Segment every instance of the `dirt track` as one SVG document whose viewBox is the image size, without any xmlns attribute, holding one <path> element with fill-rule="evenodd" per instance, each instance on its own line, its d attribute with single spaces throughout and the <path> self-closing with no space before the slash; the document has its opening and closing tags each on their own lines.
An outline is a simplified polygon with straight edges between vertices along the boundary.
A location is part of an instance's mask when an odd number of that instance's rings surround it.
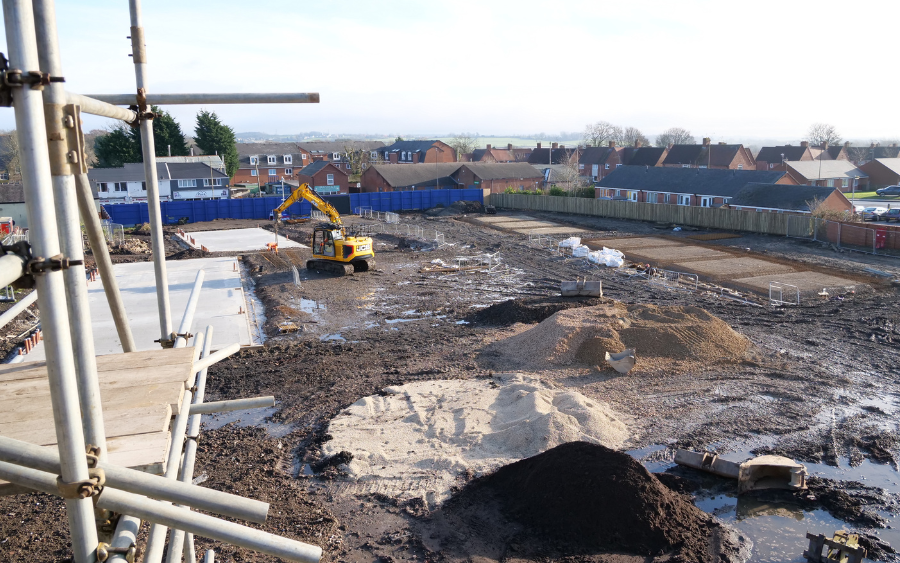
<svg viewBox="0 0 900 563">
<path fill-rule="evenodd" d="M 377 491 L 342 481 L 333 467 L 316 476 L 306 475 L 305 464 L 317 462 L 329 420 L 346 406 L 389 385 L 422 380 L 484 377 L 504 367 L 479 352 L 488 344 L 528 328 L 514 321 L 538 322 L 564 305 L 557 296 L 559 282 L 587 274 L 603 280 L 605 297 L 626 303 L 698 306 L 719 317 L 752 342 L 751 351 L 738 363 L 710 358 L 706 366 L 651 376 L 624 375 L 589 365 L 542 372 L 543 378 L 605 401 L 629 418 L 634 435 L 630 448 L 658 445 L 726 450 L 748 445 L 807 461 L 868 460 L 897 465 L 898 433 L 891 408 L 872 406 L 873 396 L 889 402 L 900 390 L 894 379 L 900 368 L 896 352 L 900 307 L 895 289 L 861 271 L 864 266 L 897 271 L 887 259 L 835 253 L 815 245 L 774 237 L 752 236 L 705 243 L 744 249 L 781 260 L 807 262 L 870 283 L 874 289 L 838 300 L 804 302 L 800 307 L 776 309 L 744 305 L 709 294 L 667 291 L 605 271 L 586 272 L 581 264 L 526 245 L 529 237 L 474 224 L 461 216 L 427 219 L 419 214 L 402 216 L 402 221 L 441 231 L 452 246 L 427 251 L 420 242 L 392 235 L 374 235 L 378 267 L 368 274 L 336 279 L 303 270 L 307 250 L 280 255 L 280 261 L 245 254 L 245 263 L 255 271 L 257 294 L 266 307 L 268 344 L 263 350 L 245 352 L 211 368 L 207 400 L 274 394 L 279 402 L 267 425 L 278 438 L 257 429 L 224 428 L 205 433 L 196 473 L 210 476 L 206 485 L 273 501 L 273 517 L 263 528 L 324 546 L 327 561 L 458 560 L 459 554 L 444 552 L 431 539 L 429 508 L 415 503 L 398 504 Z M 547 214 L 549 218 L 606 238 L 632 234 L 657 235 L 661 232 L 641 223 Z M 419 272 L 434 260 L 498 252 L 502 266 L 492 273 L 449 274 Z M 18 533 L 47 529 L 47 516 L 21 522 L 18 517 L 0 517 L 0 550 L 22 555 L 31 542 Z M 0 498 L 0 514 L 21 513 L 36 501 L 48 506 L 47 498 L 36 494 L 31 500 Z M 217 545 L 222 561 L 269 561 L 273 559 Z M 495 315 L 476 313 L 488 305 L 511 299 L 520 301 Z M 299 333 L 280 335 L 276 326 L 288 320 L 303 327 Z M 65 554 L 65 536 L 43 537 L 58 554 Z M 311 229 L 307 225 L 283 227 L 296 241 Z M 300 264 L 301 288 L 293 286 L 289 264 Z M 878 518 L 859 518 L 859 526 L 877 525 Z M 216 223 L 192 225 L 193 230 L 219 227 Z M 874 506 L 856 506 L 857 517 Z M 880 508 L 890 511 L 889 500 L 882 499 Z"/>
</svg>

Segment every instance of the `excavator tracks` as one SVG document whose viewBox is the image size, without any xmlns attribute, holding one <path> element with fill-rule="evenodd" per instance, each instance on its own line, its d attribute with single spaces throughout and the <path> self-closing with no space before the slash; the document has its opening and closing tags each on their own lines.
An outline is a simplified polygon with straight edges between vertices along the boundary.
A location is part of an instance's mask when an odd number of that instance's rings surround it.
<svg viewBox="0 0 900 563">
<path fill-rule="evenodd" d="M 354 272 L 354 266 L 351 264 L 346 264 L 324 260 L 312 259 L 314 260 L 308 260 L 306 265 L 308 270 L 319 271 L 341 276 L 348 275 L 352 275 Z"/>
</svg>

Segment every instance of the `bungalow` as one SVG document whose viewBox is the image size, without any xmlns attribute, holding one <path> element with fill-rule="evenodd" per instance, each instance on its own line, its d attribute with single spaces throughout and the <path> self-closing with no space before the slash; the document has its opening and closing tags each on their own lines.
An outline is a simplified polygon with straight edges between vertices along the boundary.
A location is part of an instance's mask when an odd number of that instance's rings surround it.
<svg viewBox="0 0 900 563">
<path fill-rule="evenodd" d="M 730 145 L 723 143 L 712 145 L 710 138 L 704 138 L 702 145 L 674 145 L 669 148 L 668 153 L 662 164 L 663 167 L 754 170 L 756 166 L 755 161 L 750 153 L 742 144 Z"/>
<path fill-rule="evenodd" d="M 425 189 L 439 189 L 454 188 L 458 186 L 458 180 L 452 176 L 464 163 L 450 162 L 452 163 L 439 163 L 424 165 L 378 164 L 370 166 L 362 173 L 360 183 L 362 192 L 383 192 Z"/>
<path fill-rule="evenodd" d="M 762 212 L 782 212 L 811 213 L 814 209 L 810 206 L 815 206 L 833 211 L 852 211 L 853 206 L 839 189 L 826 187 L 812 186 L 798 186 L 787 188 L 780 184 L 767 184 L 751 183 L 739 190 L 727 203 L 728 208 Z"/>
<path fill-rule="evenodd" d="M 859 167 L 868 177 L 869 181 L 868 184 L 870 189 L 900 184 L 900 158 L 877 158 L 866 163 Z"/>
<path fill-rule="evenodd" d="M 551 148 L 542 148 L 542 143 L 538 142 L 536 147 L 529 156 L 527 162 L 533 165 L 562 164 L 572 161 L 577 158 L 577 149 L 571 148 L 567 149 L 564 145 L 560 145 L 556 142 L 552 143 Z"/>
<path fill-rule="evenodd" d="M 659 204 L 673 204 L 689 206 L 714 207 L 724 204 L 740 190 L 749 183 L 782 184 L 794 184 L 793 180 L 783 171 L 732 170 L 710 169 L 688 169 L 678 168 L 622 166 L 599 182 L 595 191 L 597 198 L 624 198 L 632 201 Z"/>
<path fill-rule="evenodd" d="M 340 162 L 334 162 L 323 160 L 318 160 L 308 165 L 297 173 L 297 181 L 300 183 L 307 183 L 317 194 L 322 195 L 349 194 L 349 173 L 344 168 Z"/>
<path fill-rule="evenodd" d="M 622 165 L 620 152 L 616 148 L 615 141 L 609 141 L 608 147 L 587 147 L 580 150 L 579 161 L 579 176 L 587 177 L 594 181 L 598 181 L 611 172 Z"/>
<path fill-rule="evenodd" d="M 838 188 L 845 192 L 868 184 L 868 175 L 849 160 L 817 160 L 815 161 L 808 161 L 786 162 L 787 173 L 799 184 L 803 184 Z"/>
<path fill-rule="evenodd" d="M 391 145 L 372 150 L 371 154 L 372 160 L 392 164 L 444 163 L 452 163 L 457 161 L 456 152 L 452 147 L 439 140 L 413 140 L 411 141 L 397 141 Z"/>
<path fill-rule="evenodd" d="M 508 188 L 519 190 L 533 190 L 541 187 L 543 180 L 543 175 L 532 165 L 525 163 L 466 163 L 450 175 L 457 180 L 459 188 L 476 188 L 489 189 L 491 193 L 502 193 Z"/>
<path fill-rule="evenodd" d="M 491 144 L 487 144 L 485 149 L 475 149 L 472 153 L 470 161 L 473 162 L 488 162 L 503 163 L 516 162 L 516 158 L 512 150 L 512 144 L 508 144 L 507 150 L 501 149 L 493 148 Z"/>
<path fill-rule="evenodd" d="M 202 163 L 190 163 L 164 162 L 157 164 L 160 201 L 191 200 L 229 199 L 229 179 L 227 174 Z M 101 205 L 138 202 L 147 202 L 147 194 L 143 163 L 127 163 L 121 168 L 93 168 L 88 171 L 88 177 L 99 198 Z"/>
</svg>

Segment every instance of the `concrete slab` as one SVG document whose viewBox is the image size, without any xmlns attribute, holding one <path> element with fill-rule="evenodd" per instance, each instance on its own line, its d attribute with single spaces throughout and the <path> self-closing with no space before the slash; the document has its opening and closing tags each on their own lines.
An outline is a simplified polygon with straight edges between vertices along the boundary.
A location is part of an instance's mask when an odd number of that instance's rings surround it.
<svg viewBox="0 0 900 563">
<path fill-rule="evenodd" d="M 681 245 L 682 243 L 666 239 L 651 237 L 622 237 L 624 238 L 602 239 L 593 239 L 584 242 L 589 246 L 594 245 L 618 249 L 624 251 L 624 249 L 647 248 Z"/>
<path fill-rule="evenodd" d="M 532 220 L 535 218 L 530 216 L 524 215 L 489 215 L 491 216 L 475 217 L 475 220 L 485 223 L 505 222 L 517 220 Z"/>
<path fill-rule="evenodd" d="M 559 224 L 545 221 L 515 221 L 511 222 L 493 223 L 489 227 L 508 229 L 539 228 L 562 227 Z"/>
<path fill-rule="evenodd" d="M 519 228 L 514 229 L 515 232 L 523 234 L 545 234 L 549 235 L 556 234 L 578 234 L 587 231 L 587 229 L 580 229 L 576 227 L 558 226 L 553 227 L 542 227 L 518 229 Z"/>
<path fill-rule="evenodd" d="M 768 292 L 770 282 L 779 282 L 796 286 L 801 291 L 819 291 L 825 288 L 838 288 L 855 286 L 859 283 L 849 279 L 814 272 L 805 271 L 799 272 L 777 274 L 744 278 L 733 280 L 737 283 Z"/>
<path fill-rule="evenodd" d="M 194 239 L 196 247 L 204 246 L 211 252 L 245 251 L 262 250 L 266 249 L 266 245 L 276 241 L 276 235 L 270 231 L 259 228 L 190 232 L 186 234 Z M 306 246 L 278 234 L 277 241 L 280 249 L 287 248 L 309 248 Z"/>
<path fill-rule="evenodd" d="M 617 248 L 622 251 L 628 259 L 638 261 L 647 261 L 663 263 L 672 263 L 686 260 L 721 259 L 732 257 L 730 254 L 697 246 L 678 245 L 674 246 L 667 246 L 648 248 Z"/>
<path fill-rule="evenodd" d="M 255 344 L 251 339 L 247 310 L 238 261 L 233 257 L 219 257 L 167 262 L 173 332 L 178 329 L 197 273 L 201 268 L 205 270 L 205 277 L 190 333 L 197 333 L 210 324 L 214 327 L 213 350 L 238 341 L 243 347 Z M 152 261 L 115 265 L 114 269 L 138 351 L 161 349 L 154 341 L 160 337 L 160 333 L 153 265 Z M 96 353 L 101 354 L 121 353 L 122 349 L 102 286 L 102 280 L 88 283 L 88 296 Z M 26 357 L 25 362 L 46 360 L 43 343 L 39 343 Z"/>
<path fill-rule="evenodd" d="M 743 278 L 771 274 L 794 272 L 794 267 L 759 259 L 746 257 L 737 257 L 714 260 L 686 261 L 675 263 L 675 269 L 697 273 L 716 279 L 724 279 Z"/>
</svg>

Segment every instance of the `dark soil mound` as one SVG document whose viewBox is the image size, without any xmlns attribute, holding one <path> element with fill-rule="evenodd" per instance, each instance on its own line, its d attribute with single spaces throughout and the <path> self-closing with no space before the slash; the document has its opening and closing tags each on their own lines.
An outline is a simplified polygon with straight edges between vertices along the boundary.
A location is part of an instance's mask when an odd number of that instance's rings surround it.
<svg viewBox="0 0 900 563">
<path fill-rule="evenodd" d="M 472 324 L 495 326 L 507 326 L 518 322 L 523 323 L 538 323 L 548 318 L 559 311 L 572 308 L 594 306 L 601 304 L 603 300 L 599 298 L 583 297 L 579 298 L 547 298 L 517 299 L 501 302 L 479 310 L 464 319 Z"/>
<path fill-rule="evenodd" d="M 475 201 L 457 201 L 446 207 L 441 204 L 433 208 L 427 210 L 423 213 L 429 217 L 436 217 L 455 216 L 472 213 L 481 213 L 484 209 L 482 203 Z"/>
<path fill-rule="evenodd" d="M 570 442 L 533 457 L 502 467 L 494 473 L 472 483 L 456 496 L 473 499 L 486 495 L 495 498 L 506 517 L 524 527 L 524 535 L 563 552 L 578 553 L 618 552 L 651 557 L 670 554 L 678 561 L 711 561 L 710 538 L 717 524 L 685 497 L 672 491 L 662 484 L 638 462 L 626 454 L 598 445 L 581 442 Z"/>
</svg>

